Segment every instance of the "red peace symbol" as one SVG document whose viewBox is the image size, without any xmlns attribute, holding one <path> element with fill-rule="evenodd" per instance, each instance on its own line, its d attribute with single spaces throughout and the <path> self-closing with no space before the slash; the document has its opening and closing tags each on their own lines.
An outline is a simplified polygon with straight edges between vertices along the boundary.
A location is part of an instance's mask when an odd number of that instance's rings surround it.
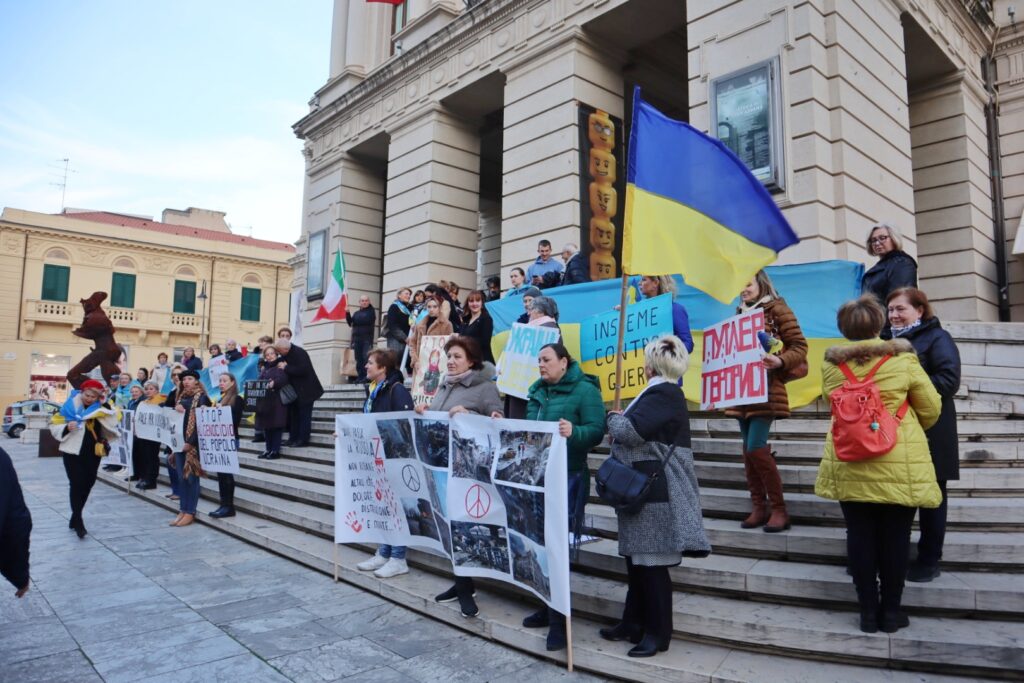
<svg viewBox="0 0 1024 683">
<path fill-rule="evenodd" d="M 479 519 L 485 516 L 488 512 L 492 502 L 490 493 L 478 484 L 474 484 L 467 492 L 465 498 L 466 513 L 475 519 Z"/>
</svg>

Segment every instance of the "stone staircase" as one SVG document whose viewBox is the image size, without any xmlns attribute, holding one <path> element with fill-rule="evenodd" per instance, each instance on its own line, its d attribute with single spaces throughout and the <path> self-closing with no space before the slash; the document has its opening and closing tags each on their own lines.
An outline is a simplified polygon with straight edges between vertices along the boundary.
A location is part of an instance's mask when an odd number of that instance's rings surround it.
<svg viewBox="0 0 1024 683">
<path fill-rule="evenodd" d="M 771 681 L 920 680 L 956 680 L 956 677 L 1024 679 L 1024 424 L 1020 400 L 1024 382 L 1003 371 L 1000 385 L 987 384 L 977 375 L 966 376 L 957 401 L 961 442 L 961 480 L 950 484 L 949 523 L 941 577 L 928 584 L 907 584 L 903 600 L 912 625 L 894 634 L 862 634 L 857 627 L 856 595 L 844 568 L 845 537 L 839 505 L 814 496 L 813 485 L 828 423 L 827 407 L 819 403 L 799 410 L 791 419 L 777 422 L 772 435 L 795 527 L 777 535 L 738 528 L 748 508 L 736 421 L 692 412 L 693 445 L 705 519 L 715 553 L 673 568 L 675 642 L 668 653 L 642 662 L 625 657 L 626 646 L 599 640 L 596 628 L 619 617 L 625 595 L 625 566 L 617 553 L 615 513 L 594 497 L 587 506 L 587 521 L 598 540 L 584 545 L 571 579 L 576 666 L 629 680 Z M 543 632 L 523 629 L 519 622 L 535 602 L 507 584 L 484 583 L 478 597 L 482 618 L 465 620 L 453 606 L 433 603 L 432 596 L 449 585 L 443 559 L 410 550 L 411 574 L 383 582 L 354 568 L 373 548 L 333 546 L 333 415 L 361 408 L 361 387 L 331 386 L 314 411 L 314 443 L 307 449 L 285 449 L 282 460 L 259 460 L 260 444 L 251 443 L 252 429 L 243 427 L 235 518 L 211 521 L 202 508 L 198 520 L 320 570 L 331 573 L 337 552 L 340 578 L 459 627 L 544 657 Z M 216 481 L 202 481 L 202 498 L 216 502 Z M 162 488 L 143 495 L 170 508 Z M 602 445 L 589 458 L 595 470 L 608 452 Z M 975 342 L 961 329 L 961 349 Z M 1024 348 L 1004 339 L 983 343 Z"/>
</svg>

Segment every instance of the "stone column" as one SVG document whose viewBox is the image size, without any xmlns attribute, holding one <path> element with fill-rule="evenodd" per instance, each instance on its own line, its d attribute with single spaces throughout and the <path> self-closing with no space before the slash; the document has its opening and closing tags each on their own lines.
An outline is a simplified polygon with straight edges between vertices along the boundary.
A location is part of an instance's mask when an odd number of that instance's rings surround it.
<svg viewBox="0 0 1024 683">
<path fill-rule="evenodd" d="M 330 56 L 330 80 L 340 75 L 345 68 L 347 55 L 348 26 L 349 6 L 351 0 L 335 0 L 332 18 L 331 49 Z"/>
<path fill-rule="evenodd" d="M 997 86 L 999 93 L 999 126 L 1002 167 L 1005 227 L 1009 268 L 1009 293 L 1012 322 L 1024 322 L 1024 242 L 1024 238 L 1021 234 L 1024 211 L 1024 39 L 1018 18 L 1018 29 L 1015 35 L 1003 27 L 1003 44 L 996 57 Z M 1024 10 L 1024 2 L 1018 5 L 1019 11 Z"/>
<path fill-rule="evenodd" d="M 517 266 L 525 269 L 536 257 L 537 240 L 544 238 L 550 240 L 556 253 L 566 241 L 581 245 L 587 240 L 580 233 L 580 170 L 578 116 L 578 102 L 601 109 L 617 117 L 623 116 L 623 82 L 619 66 L 588 43 L 575 36 L 542 57 L 533 56 L 504 70 L 507 77 L 504 93 L 504 104 L 501 274 L 503 288 L 508 286 L 508 271 Z"/>
<path fill-rule="evenodd" d="M 466 288 L 476 282 L 476 251 L 478 247 L 480 139 L 476 129 L 441 108 L 431 108 L 392 131 L 388 155 L 386 221 L 383 266 L 383 289 L 385 301 L 390 301 L 397 289 L 404 286 L 416 288 L 442 279 L 451 280 Z"/>
</svg>

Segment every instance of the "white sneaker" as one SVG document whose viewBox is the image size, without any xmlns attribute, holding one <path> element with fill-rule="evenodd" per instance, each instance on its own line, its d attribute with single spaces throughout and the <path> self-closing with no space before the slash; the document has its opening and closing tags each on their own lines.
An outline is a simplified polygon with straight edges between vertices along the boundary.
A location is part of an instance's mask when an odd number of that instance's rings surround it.
<svg viewBox="0 0 1024 683">
<path fill-rule="evenodd" d="M 357 569 L 364 571 L 371 571 L 376 570 L 384 566 L 388 562 L 388 558 L 384 558 L 378 554 L 374 554 L 370 559 L 361 562 L 356 565 Z"/>
<path fill-rule="evenodd" d="M 399 575 L 408 573 L 409 571 L 407 563 L 405 559 L 390 558 L 385 565 L 375 571 L 374 575 L 379 578 L 390 578 Z"/>
</svg>

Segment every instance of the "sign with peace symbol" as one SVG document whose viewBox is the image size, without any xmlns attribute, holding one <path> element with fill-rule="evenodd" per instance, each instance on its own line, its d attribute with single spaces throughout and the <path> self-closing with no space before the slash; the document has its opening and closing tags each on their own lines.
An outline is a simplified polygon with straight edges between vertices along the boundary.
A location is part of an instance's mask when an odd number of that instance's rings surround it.
<svg viewBox="0 0 1024 683">
<path fill-rule="evenodd" d="M 483 517 L 488 513 L 492 503 L 491 494 L 479 484 L 475 484 L 468 489 L 465 498 L 465 505 L 467 514 L 474 519 L 479 519 Z"/>
<path fill-rule="evenodd" d="M 403 482 L 408 489 L 414 492 L 418 492 L 421 487 L 421 483 L 419 475 L 414 466 L 410 464 L 406 464 L 403 468 L 401 473 Z"/>
</svg>

